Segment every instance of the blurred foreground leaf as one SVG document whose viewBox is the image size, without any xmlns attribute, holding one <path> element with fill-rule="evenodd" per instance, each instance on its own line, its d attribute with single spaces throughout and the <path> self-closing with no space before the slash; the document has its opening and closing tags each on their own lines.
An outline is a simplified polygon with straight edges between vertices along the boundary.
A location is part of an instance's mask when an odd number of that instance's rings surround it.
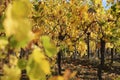
<svg viewBox="0 0 120 80">
<path fill-rule="evenodd" d="M 57 52 L 57 47 L 56 49 L 55 45 L 51 44 L 53 43 L 51 42 L 49 37 L 47 36 L 42 36 L 41 38 L 45 51 L 47 55 L 47 56 L 51 57 L 55 55 Z"/>
</svg>

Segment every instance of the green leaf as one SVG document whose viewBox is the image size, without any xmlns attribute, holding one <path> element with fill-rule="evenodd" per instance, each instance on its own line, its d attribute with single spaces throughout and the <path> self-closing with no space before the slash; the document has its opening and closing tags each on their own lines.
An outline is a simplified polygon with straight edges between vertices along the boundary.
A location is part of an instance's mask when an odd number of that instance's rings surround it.
<svg viewBox="0 0 120 80">
<path fill-rule="evenodd" d="M 27 64 L 27 60 L 23 59 L 19 59 L 18 62 L 18 67 L 22 70 L 26 68 Z"/>
<path fill-rule="evenodd" d="M 49 37 L 47 36 L 42 36 L 41 38 L 43 45 L 44 48 L 47 56 L 51 57 L 55 55 L 57 52 L 57 47 L 56 49 L 55 45 L 51 44 L 53 43 L 51 42 Z"/>
<path fill-rule="evenodd" d="M 69 14 L 68 12 L 67 17 L 70 18 L 71 16 L 70 12 Z"/>
<path fill-rule="evenodd" d="M 114 11 L 116 11 L 116 4 L 115 4 L 111 6 L 111 9 Z"/>
<path fill-rule="evenodd" d="M 14 49 L 16 47 L 18 42 L 17 41 L 14 36 L 11 36 L 9 40 L 10 47 L 11 45 Z"/>
</svg>

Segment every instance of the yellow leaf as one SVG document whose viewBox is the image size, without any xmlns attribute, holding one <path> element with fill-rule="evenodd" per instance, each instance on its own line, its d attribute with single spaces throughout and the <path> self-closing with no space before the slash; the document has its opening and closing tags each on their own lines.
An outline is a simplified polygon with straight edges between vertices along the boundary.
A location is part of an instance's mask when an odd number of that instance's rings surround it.
<svg viewBox="0 0 120 80">
<path fill-rule="evenodd" d="M 16 66 L 9 67 L 6 65 L 5 64 L 3 68 L 4 70 L 4 74 L 6 75 L 4 75 L 2 80 L 20 80 L 20 76 L 21 72 L 19 68 Z"/>
<path fill-rule="evenodd" d="M 72 72 L 70 76 L 71 78 L 75 77 L 75 76 L 77 73 L 77 71 L 73 71 L 75 72 Z"/>
<path fill-rule="evenodd" d="M 44 55 L 40 49 L 38 48 L 34 49 L 34 50 L 31 56 L 32 58 L 33 56 L 33 58 L 38 65 L 39 63 L 40 68 L 42 69 L 44 73 L 49 74 L 50 74 L 50 65 L 48 61 L 46 59 Z"/>
<path fill-rule="evenodd" d="M 58 76 L 57 80 L 63 80 L 65 79 L 61 76 Z"/>
<path fill-rule="evenodd" d="M 87 46 L 85 42 L 84 41 L 80 41 L 79 44 L 78 50 L 82 53 L 80 54 L 81 56 L 86 55 Z"/>
<path fill-rule="evenodd" d="M 40 52 L 42 51 L 38 48 L 36 48 L 35 50 L 34 48 L 32 55 L 31 55 L 36 62 L 39 63 L 41 59 L 45 59 L 45 57 L 43 53 Z"/>
<path fill-rule="evenodd" d="M 5 49 L 5 47 L 8 43 L 8 41 L 4 39 L 0 39 L 0 49 Z"/>
<path fill-rule="evenodd" d="M 111 43 L 106 43 L 106 48 L 113 48 L 115 46 Z"/>
</svg>

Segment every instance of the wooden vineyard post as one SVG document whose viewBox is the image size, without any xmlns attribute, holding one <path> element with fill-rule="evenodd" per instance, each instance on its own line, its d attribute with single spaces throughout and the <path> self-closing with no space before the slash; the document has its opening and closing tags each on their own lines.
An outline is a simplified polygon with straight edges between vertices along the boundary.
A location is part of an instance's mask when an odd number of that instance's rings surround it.
<svg viewBox="0 0 120 80">
<path fill-rule="evenodd" d="M 101 66 L 104 66 L 104 62 L 105 62 L 104 58 L 105 48 L 105 42 L 102 38 L 101 41 Z"/>
<path fill-rule="evenodd" d="M 30 80 L 28 76 L 27 75 L 26 69 L 22 70 L 21 71 L 21 75 L 20 80 Z"/>
<path fill-rule="evenodd" d="M 61 54 L 62 50 L 60 50 L 57 55 L 57 60 L 58 70 L 58 74 L 61 75 Z"/>
<path fill-rule="evenodd" d="M 87 52 L 88 58 L 89 60 L 90 52 L 90 44 L 89 46 L 90 40 L 90 32 L 88 32 L 87 35 Z"/>
<path fill-rule="evenodd" d="M 101 53 L 100 64 L 98 67 L 98 76 L 99 80 L 102 80 L 102 71 L 104 64 L 105 60 L 104 59 L 105 47 L 105 42 L 102 37 L 100 40 L 101 45 L 100 52 Z"/>
<path fill-rule="evenodd" d="M 97 52 L 98 54 L 98 58 L 100 58 L 100 50 L 99 48 Z"/>
<path fill-rule="evenodd" d="M 113 62 L 113 48 L 111 48 L 111 65 Z"/>
</svg>

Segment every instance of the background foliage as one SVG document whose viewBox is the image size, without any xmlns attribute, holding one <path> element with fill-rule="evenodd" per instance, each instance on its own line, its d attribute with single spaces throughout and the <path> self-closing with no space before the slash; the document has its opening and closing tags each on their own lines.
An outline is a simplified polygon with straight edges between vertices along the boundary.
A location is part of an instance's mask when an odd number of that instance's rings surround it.
<svg viewBox="0 0 120 80">
<path fill-rule="evenodd" d="M 49 64 L 51 64 L 49 59 L 56 58 L 56 54 L 61 50 L 68 49 L 68 51 L 74 52 L 75 50 L 79 52 L 81 56 L 86 55 L 87 47 L 87 34 L 90 33 L 90 44 L 91 50 L 94 54 L 96 49 L 96 48 L 100 48 L 99 42 L 100 44 L 100 42 L 101 37 L 106 43 L 106 48 L 115 48 L 119 53 L 120 49 L 120 15 L 120 2 L 113 3 L 111 7 L 107 11 L 103 8 L 101 0 L 91 0 L 87 1 L 79 0 L 71 0 L 67 2 L 68 1 L 62 0 L 55 0 L 57 1 L 51 0 L 45 1 L 31 0 L 33 1 L 25 0 L 1 0 L 0 3 L 0 55 L 0 59 L 1 61 L 6 60 L 6 63 L 3 63 L 4 76 L 2 76 L 1 80 L 20 80 L 22 70 L 26 70 L 27 74 L 30 79 L 31 80 L 46 80 L 46 75 L 50 75 L 50 80 L 68 80 L 68 78 L 60 76 L 54 77 L 51 74 L 51 67 L 54 66 Z M 112 0 L 108 0 L 109 3 Z M 12 73 L 17 73 L 15 74 L 10 74 Z M 23 50 L 23 52 L 20 51 Z"/>
</svg>

